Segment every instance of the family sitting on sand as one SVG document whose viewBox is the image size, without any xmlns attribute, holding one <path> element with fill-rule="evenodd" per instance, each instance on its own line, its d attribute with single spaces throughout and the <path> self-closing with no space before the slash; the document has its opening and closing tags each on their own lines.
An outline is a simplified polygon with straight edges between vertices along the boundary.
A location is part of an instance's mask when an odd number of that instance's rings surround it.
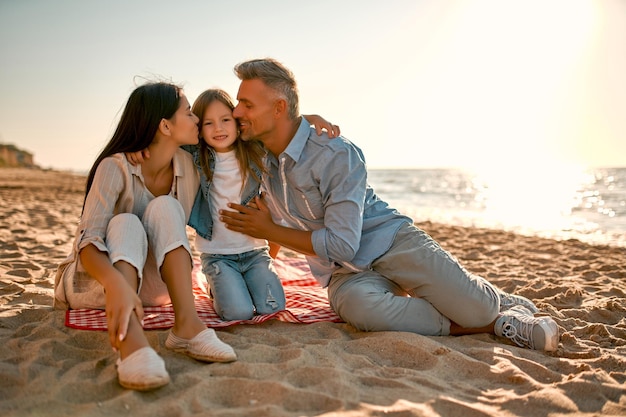
<svg viewBox="0 0 626 417">
<path fill-rule="evenodd" d="M 292 72 L 273 59 L 256 59 L 236 65 L 235 72 L 241 81 L 235 106 L 222 90 L 207 90 L 191 107 L 180 86 L 161 82 L 144 84 L 132 92 L 114 134 L 89 171 L 82 214 L 71 255 L 58 268 L 55 284 L 55 305 L 67 308 L 105 308 L 110 344 L 119 353 L 118 380 L 123 387 L 139 390 L 155 389 L 170 382 L 164 362 L 149 344 L 142 327 L 143 306 L 172 304 L 176 319 L 164 346 L 204 362 L 229 362 L 237 359 L 236 352 L 201 321 L 195 308 L 192 286 L 192 254 L 186 233 L 186 224 L 197 230 L 196 248 L 202 252 L 202 262 L 217 312 L 222 318 L 247 317 L 285 308 L 284 293 L 271 263 L 281 245 L 306 255 L 314 277 L 327 289 L 330 306 L 343 320 L 362 331 L 402 331 L 434 336 L 489 333 L 504 337 L 520 346 L 551 352 L 557 348 L 560 330 L 550 317 L 533 317 L 538 310 L 530 299 L 503 292 L 481 277 L 471 273 L 408 218 L 379 199 L 367 182 L 367 170 L 361 150 L 339 134 L 338 128 L 319 117 L 300 116 L 297 86 Z"/>
</svg>

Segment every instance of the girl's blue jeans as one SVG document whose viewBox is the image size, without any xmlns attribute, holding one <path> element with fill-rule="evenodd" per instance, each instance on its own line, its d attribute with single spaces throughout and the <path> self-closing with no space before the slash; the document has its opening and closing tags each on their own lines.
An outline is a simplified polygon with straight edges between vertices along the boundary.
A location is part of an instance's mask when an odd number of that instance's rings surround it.
<svg viewBox="0 0 626 417">
<path fill-rule="evenodd" d="M 214 307 L 218 315 L 224 320 L 248 320 L 256 314 L 268 314 L 285 309 L 285 298 L 284 291 L 273 264 L 273 260 L 269 254 L 267 247 L 238 254 L 230 254 L 226 255 L 205 253 L 201 254 L 202 269 L 207 279 L 213 297 Z"/>
</svg>

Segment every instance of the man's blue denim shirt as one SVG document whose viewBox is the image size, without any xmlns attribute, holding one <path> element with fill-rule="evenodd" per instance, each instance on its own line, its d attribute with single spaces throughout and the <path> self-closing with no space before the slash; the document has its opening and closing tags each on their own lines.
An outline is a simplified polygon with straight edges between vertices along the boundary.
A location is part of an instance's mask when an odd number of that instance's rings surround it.
<svg viewBox="0 0 626 417">
<path fill-rule="evenodd" d="M 202 169 L 200 162 L 200 145 L 186 145 L 181 147 L 186 151 L 192 154 L 194 163 L 199 173 L 200 181 L 200 187 L 195 198 L 194 204 L 189 218 L 188 225 L 195 229 L 200 236 L 208 240 L 212 240 L 212 231 L 213 221 L 209 195 L 211 183 L 207 178 Z M 260 184 L 253 176 L 248 175 L 245 186 L 242 193 L 242 200 L 240 204 L 245 205 L 256 196 L 259 194 Z M 215 170 L 215 152 L 212 148 L 208 148 L 209 152 L 209 156 L 208 160 L 211 171 Z M 260 169 L 255 165 L 251 166 L 260 179 L 262 174 Z"/>
<path fill-rule="evenodd" d="M 268 191 L 267 201 L 275 221 L 296 229 L 312 231 L 312 245 L 318 257 L 306 256 L 314 276 L 322 286 L 326 287 L 333 271 L 341 266 L 356 272 L 370 270 L 372 262 L 389 249 L 400 226 L 406 222 L 413 223 L 412 219 L 399 213 L 385 202 L 379 199 L 367 182 L 366 164 L 361 150 L 342 136 L 331 140 L 325 133 L 319 137 L 306 119 L 302 118 L 299 128 L 287 148 L 277 158 L 269 153 L 267 157 L 268 174 L 263 177 L 263 185 Z"/>
</svg>

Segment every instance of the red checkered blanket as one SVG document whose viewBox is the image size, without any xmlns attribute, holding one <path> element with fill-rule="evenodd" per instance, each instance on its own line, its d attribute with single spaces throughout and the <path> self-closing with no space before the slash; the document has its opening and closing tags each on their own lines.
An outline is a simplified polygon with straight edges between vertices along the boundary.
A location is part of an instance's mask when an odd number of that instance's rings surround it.
<svg viewBox="0 0 626 417">
<path fill-rule="evenodd" d="M 272 319 L 295 323 L 310 323 L 323 321 L 336 322 L 343 322 L 330 307 L 326 292 L 312 276 L 308 265 L 303 258 L 277 258 L 274 263 L 284 288 L 286 299 L 286 309 L 271 314 L 254 316 L 251 320 L 223 321 L 216 313 L 213 307 L 213 303 L 208 294 L 205 279 L 197 262 L 193 270 L 195 303 L 200 317 L 208 327 L 217 328 L 226 327 L 238 324 L 257 324 Z M 66 311 L 65 323 L 67 327 L 84 330 L 106 330 L 106 318 L 104 310 L 80 309 Z M 174 313 L 171 305 L 155 307 L 144 307 L 144 329 L 149 330 L 172 328 L 174 322 Z"/>
</svg>

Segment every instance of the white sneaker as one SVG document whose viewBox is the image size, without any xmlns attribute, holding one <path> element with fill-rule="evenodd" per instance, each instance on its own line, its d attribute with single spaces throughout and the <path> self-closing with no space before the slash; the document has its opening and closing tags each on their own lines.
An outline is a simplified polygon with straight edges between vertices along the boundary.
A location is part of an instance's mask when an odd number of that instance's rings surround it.
<svg viewBox="0 0 626 417">
<path fill-rule="evenodd" d="M 559 339 L 559 330 L 555 321 L 549 317 L 534 317 L 530 311 L 523 306 L 517 305 L 508 310 L 501 312 L 495 324 L 494 329 L 496 335 L 507 338 L 519 346 L 537 350 L 552 351 L 557 350 Z"/>
<path fill-rule="evenodd" d="M 531 300 L 525 297 L 518 295 L 510 294 L 499 290 L 500 300 L 500 312 L 508 310 L 516 306 L 523 306 L 533 314 L 534 314 L 540 311 Z"/>
</svg>

